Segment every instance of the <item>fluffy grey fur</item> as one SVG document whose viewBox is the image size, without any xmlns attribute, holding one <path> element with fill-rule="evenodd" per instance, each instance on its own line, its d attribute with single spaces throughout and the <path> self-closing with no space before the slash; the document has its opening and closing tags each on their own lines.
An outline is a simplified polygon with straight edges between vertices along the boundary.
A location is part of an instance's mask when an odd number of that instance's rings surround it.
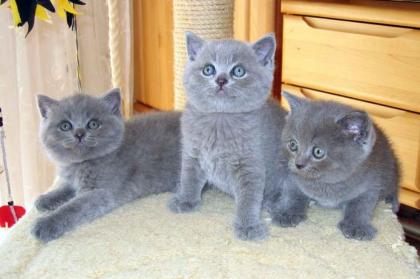
<svg viewBox="0 0 420 279">
<path fill-rule="evenodd" d="M 313 199 L 322 206 L 334 208 L 342 208 L 344 217 L 337 225 L 345 237 L 361 240 L 371 240 L 375 235 L 376 229 L 370 224 L 374 210 L 379 200 L 384 199 L 392 204 L 393 212 L 397 211 L 399 206 L 398 199 L 399 169 L 397 160 L 386 137 L 381 130 L 376 126 L 365 112 L 356 110 L 348 106 L 333 102 L 317 101 L 311 102 L 283 92 L 291 107 L 291 112 L 283 132 L 282 138 L 283 154 L 287 157 L 290 174 L 284 185 L 284 191 L 276 206 L 274 222 L 284 227 L 295 226 L 306 218 L 306 211 L 309 199 Z"/>
<path fill-rule="evenodd" d="M 152 194 L 175 190 L 176 186 L 179 182 L 180 160 L 180 113 L 152 113 L 141 116 L 124 123 L 120 111 L 120 94 L 117 88 L 100 98 L 84 95 L 76 95 L 57 101 L 45 96 L 38 96 L 38 104 L 42 119 L 40 130 L 41 141 L 48 154 L 56 164 L 60 181 L 57 188 L 39 197 L 36 203 L 37 210 L 49 212 L 36 221 L 31 232 L 44 243 L 55 239 L 82 224 L 91 221 L 132 200 Z"/>
<path fill-rule="evenodd" d="M 236 202 L 236 216 L 234 222 L 235 235 L 240 239 L 245 240 L 264 239 L 267 234 L 267 227 L 260 217 L 263 198 L 267 207 L 275 196 L 280 179 L 282 165 L 279 157 L 281 130 L 284 124 L 286 112 L 269 98 L 273 75 L 273 63 L 275 48 L 275 39 L 271 34 L 250 45 L 235 40 L 205 41 L 190 32 L 186 37 L 189 60 L 185 68 L 184 83 L 187 94 L 187 104 L 181 120 L 182 140 L 182 158 L 181 185 L 177 193 L 169 202 L 168 207 L 175 213 L 194 211 L 199 206 L 203 187 L 208 183 L 233 196 Z"/>
</svg>

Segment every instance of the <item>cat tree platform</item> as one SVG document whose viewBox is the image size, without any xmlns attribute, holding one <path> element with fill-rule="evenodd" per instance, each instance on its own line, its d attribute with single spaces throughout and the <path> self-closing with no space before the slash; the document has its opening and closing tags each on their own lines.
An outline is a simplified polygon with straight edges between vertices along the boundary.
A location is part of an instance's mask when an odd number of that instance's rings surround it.
<svg viewBox="0 0 420 279">
<path fill-rule="evenodd" d="M 281 228 L 271 225 L 268 215 L 263 215 L 270 227 L 270 236 L 267 240 L 256 242 L 246 242 L 233 239 L 232 219 L 234 215 L 234 201 L 224 194 L 213 190 L 205 193 L 203 204 L 199 212 L 189 214 L 175 215 L 167 210 L 166 204 L 170 194 L 155 195 L 126 205 L 103 217 L 45 245 L 41 243 L 30 235 L 30 227 L 39 213 L 33 209 L 14 227 L 0 247 L 0 278 L 267 278 L 419 278 L 420 267 L 415 249 L 403 241 L 403 230 L 396 217 L 385 203 L 380 203 L 376 211 L 373 224 L 379 232 L 373 241 L 367 242 L 346 239 L 336 227 L 341 215 L 340 211 L 323 209 L 311 204 L 307 221 L 294 228 Z"/>
</svg>

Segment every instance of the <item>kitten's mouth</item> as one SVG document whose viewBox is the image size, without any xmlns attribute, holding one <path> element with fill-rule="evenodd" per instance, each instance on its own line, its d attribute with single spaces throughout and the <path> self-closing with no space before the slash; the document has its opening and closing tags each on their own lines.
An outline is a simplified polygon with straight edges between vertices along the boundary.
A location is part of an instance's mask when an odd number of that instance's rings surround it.
<svg viewBox="0 0 420 279">
<path fill-rule="evenodd" d="M 230 97 L 228 98 L 236 97 L 230 93 L 232 92 L 230 92 L 224 87 L 220 87 L 215 90 L 214 96 L 219 97 Z"/>
<path fill-rule="evenodd" d="M 85 140 L 77 142 L 76 147 L 85 148 L 93 147 L 97 145 L 97 142 L 93 140 Z"/>
<path fill-rule="evenodd" d="M 87 146 L 83 141 L 79 142 L 81 141 L 76 141 L 72 143 L 67 143 L 63 144 L 64 147 L 70 149 L 81 149 L 87 147 Z"/>
<path fill-rule="evenodd" d="M 315 170 L 311 169 L 297 169 L 296 167 L 288 165 L 291 172 L 300 177 L 304 179 L 319 179 L 321 176 L 319 172 Z"/>
<path fill-rule="evenodd" d="M 82 141 L 76 140 L 75 141 L 69 142 L 64 142 L 63 145 L 65 148 L 72 149 L 82 149 L 96 146 L 96 141 L 80 140 Z"/>
</svg>

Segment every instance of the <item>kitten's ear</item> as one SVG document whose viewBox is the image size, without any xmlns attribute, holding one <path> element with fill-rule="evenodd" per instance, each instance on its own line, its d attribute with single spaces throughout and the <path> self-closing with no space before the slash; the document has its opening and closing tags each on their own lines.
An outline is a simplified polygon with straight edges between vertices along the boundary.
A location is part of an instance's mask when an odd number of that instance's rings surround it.
<svg viewBox="0 0 420 279">
<path fill-rule="evenodd" d="M 274 58 L 276 47 L 276 41 L 275 36 L 273 33 L 269 33 L 260 39 L 252 45 L 252 47 L 260 63 L 265 66 L 271 66 L 271 68 L 274 64 Z"/>
<path fill-rule="evenodd" d="M 121 113 L 121 108 L 120 110 L 121 104 L 121 100 L 120 89 L 118 88 L 113 88 L 102 97 L 103 100 L 108 107 L 111 113 L 116 115 L 120 115 Z"/>
<path fill-rule="evenodd" d="M 292 94 L 285 91 L 282 92 L 282 97 L 284 97 L 288 102 L 292 112 L 295 111 L 299 110 L 307 101 L 304 99 L 296 96 Z"/>
<path fill-rule="evenodd" d="M 47 118 L 47 116 L 49 112 L 54 107 L 58 106 L 58 101 L 44 95 L 37 95 L 37 101 L 38 109 L 40 114 L 43 118 Z"/>
<path fill-rule="evenodd" d="M 369 137 L 370 132 L 373 127 L 373 125 L 369 117 L 366 112 L 360 111 L 351 111 L 351 112 L 339 117 L 335 122 L 342 127 L 344 134 L 352 135 L 355 141 L 364 145 Z"/>
<path fill-rule="evenodd" d="M 205 41 L 195 34 L 187 31 L 185 34 L 186 41 L 186 45 L 188 57 L 190 61 L 194 61 L 199 51 L 203 46 Z"/>
</svg>

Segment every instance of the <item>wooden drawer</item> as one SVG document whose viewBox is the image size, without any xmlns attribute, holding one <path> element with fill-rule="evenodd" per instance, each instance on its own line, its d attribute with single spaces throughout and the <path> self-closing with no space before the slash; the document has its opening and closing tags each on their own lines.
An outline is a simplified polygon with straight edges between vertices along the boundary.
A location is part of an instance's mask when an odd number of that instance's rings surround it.
<svg viewBox="0 0 420 279">
<path fill-rule="evenodd" d="M 284 15 L 282 79 L 284 83 L 292 84 L 365 100 L 376 103 L 420 113 L 420 30 L 408 28 L 321 18 L 289 15 Z"/>
<path fill-rule="evenodd" d="M 389 1 L 354 0 L 281 0 L 281 11 L 285 14 L 294 14 L 328 18 L 333 18 L 364 22 L 370 22 L 391 25 L 403 26 L 420 28 L 420 3 L 416 3 L 407 1 L 403 2 Z"/>
<path fill-rule="evenodd" d="M 347 104 L 355 108 L 367 111 L 372 117 L 377 125 L 381 127 L 387 135 L 392 143 L 396 153 L 401 163 L 402 175 L 402 181 L 401 186 L 415 192 L 420 192 L 420 114 L 405 111 L 374 104 L 353 99 L 309 89 L 286 85 L 283 85 L 282 89 L 293 94 L 315 100 L 331 100 Z"/>
</svg>

